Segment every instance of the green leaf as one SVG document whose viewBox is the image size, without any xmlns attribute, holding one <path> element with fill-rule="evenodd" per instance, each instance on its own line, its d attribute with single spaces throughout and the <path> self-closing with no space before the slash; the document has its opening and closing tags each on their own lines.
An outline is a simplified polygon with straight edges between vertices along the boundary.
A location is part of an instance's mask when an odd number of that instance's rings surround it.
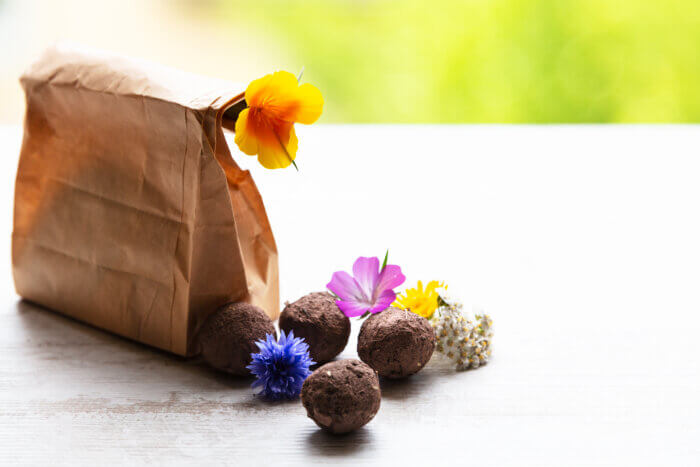
<svg viewBox="0 0 700 467">
<path fill-rule="evenodd" d="M 388 260 L 388 248 L 385 255 L 385 256 L 380 272 L 383 271 L 387 264 Z"/>
</svg>

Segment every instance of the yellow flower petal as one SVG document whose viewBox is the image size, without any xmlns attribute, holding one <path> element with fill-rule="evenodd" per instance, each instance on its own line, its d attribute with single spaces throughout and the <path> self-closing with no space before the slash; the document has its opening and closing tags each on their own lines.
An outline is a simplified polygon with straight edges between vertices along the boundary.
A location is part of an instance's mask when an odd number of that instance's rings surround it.
<svg viewBox="0 0 700 467">
<path fill-rule="evenodd" d="M 245 99 L 248 106 L 260 106 L 264 100 L 265 95 L 269 92 L 269 84 L 272 78 L 272 74 L 268 74 L 258 79 L 252 81 L 248 86 L 245 92 Z"/>
<path fill-rule="evenodd" d="M 292 125 L 296 122 L 311 124 L 321 116 L 323 105 L 323 98 L 319 90 L 310 84 L 299 85 L 294 75 L 285 71 L 278 71 L 251 82 L 246 90 L 245 97 L 248 108 L 240 113 L 235 126 L 235 141 L 243 153 L 250 155 L 257 154 L 260 162 L 265 168 L 287 168 L 295 158 L 298 146 L 298 141 Z"/>
<path fill-rule="evenodd" d="M 247 103 L 249 107 L 260 107 L 277 106 L 276 102 L 279 100 L 296 93 L 298 88 L 298 84 L 295 76 L 287 71 L 278 71 L 251 82 L 246 90 L 245 97 Z"/>
<path fill-rule="evenodd" d="M 298 99 L 299 105 L 293 120 L 303 124 L 313 124 L 321 115 L 323 108 L 324 100 L 319 90 L 311 84 L 305 83 L 298 88 Z"/>
<path fill-rule="evenodd" d="M 416 288 L 407 289 L 401 294 L 397 296 L 393 306 L 403 309 L 408 309 L 417 314 L 426 318 L 430 318 L 438 307 L 438 295 L 437 288 L 447 288 L 443 283 L 436 281 L 431 281 L 426 285 L 424 290 L 422 281 L 418 281 Z"/>
<path fill-rule="evenodd" d="M 234 140 L 242 152 L 248 155 L 255 155 L 258 151 L 258 142 L 256 137 L 249 131 L 248 124 L 249 109 L 245 108 L 239 115 L 235 125 L 235 138 Z"/>
<path fill-rule="evenodd" d="M 286 151 L 279 143 L 273 144 L 259 144 L 258 160 L 263 167 L 270 169 L 284 168 L 288 167 L 295 158 L 298 147 L 298 140 L 293 127 L 290 127 L 289 140 L 286 146 Z"/>
</svg>

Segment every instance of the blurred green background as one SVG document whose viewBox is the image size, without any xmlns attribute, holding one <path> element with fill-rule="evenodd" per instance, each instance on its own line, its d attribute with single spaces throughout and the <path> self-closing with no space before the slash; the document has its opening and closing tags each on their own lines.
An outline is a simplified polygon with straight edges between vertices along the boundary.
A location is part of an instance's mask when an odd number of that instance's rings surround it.
<svg viewBox="0 0 700 467">
<path fill-rule="evenodd" d="M 295 72 L 305 65 L 305 80 L 319 86 L 327 102 L 321 122 L 490 122 L 523 123 L 599 122 L 700 122 L 700 0 L 434 0 L 430 1 L 364 0 L 320 0 L 298 1 L 266 0 L 0 0 L 0 122 L 20 123 L 24 107 L 22 94 L 16 80 L 21 72 L 47 46 L 57 40 L 67 39 L 129 55 L 135 55 L 187 70 L 245 83 L 277 68 Z"/>
<path fill-rule="evenodd" d="M 217 2 L 217 13 L 233 24 L 247 23 L 286 48 L 306 69 L 333 105 L 327 106 L 326 121 L 385 122 L 700 122 L 700 0 L 586 0 L 338 1 L 318 0 L 299 2 L 259 0 L 253 2 Z"/>
</svg>

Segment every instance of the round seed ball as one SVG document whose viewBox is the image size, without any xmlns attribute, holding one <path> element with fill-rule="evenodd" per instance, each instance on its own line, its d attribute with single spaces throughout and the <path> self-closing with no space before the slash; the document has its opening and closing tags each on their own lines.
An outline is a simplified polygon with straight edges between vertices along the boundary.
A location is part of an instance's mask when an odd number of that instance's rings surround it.
<svg viewBox="0 0 700 467">
<path fill-rule="evenodd" d="M 277 335 L 273 323 L 262 309 L 250 304 L 237 302 L 226 304 L 210 315 L 204 323 L 198 334 L 201 354 L 205 361 L 212 367 L 236 375 L 243 376 L 251 374 L 246 367 L 251 361 L 251 354 L 258 351 L 255 341 L 260 339 L 264 340 L 267 334 Z"/>
<path fill-rule="evenodd" d="M 361 359 L 376 371 L 381 376 L 393 379 L 405 378 L 419 371 L 431 358 L 435 345 L 436 338 L 433 330 L 428 320 L 410 311 L 390 307 L 384 311 L 368 317 L 362 325 L 358 338 L 358 353 Z"/>
<path fill-rule="evenodd" d="M 337 434 L 350 432 L 367 424 L 376 414 L 380 406 L 381 392 L 377 375 L 370 367 L 356 359 L 346 359 L 328 363 L 320 367 L 306 379 L 302 387 L 301 399 L 309 417 L 320 427 L 325 430 Z"/>
<path fill-rule="evenodd" d="M 325 363 L 337 356 L 346 346 L 350 333 L 350 321 L 337 306 L 332 295 L 325 292 L 314 292 L 306 295 L 294 302 L 286 305 L 279 318 L 279 328 L 287 333 L 293 331 L 295 336 L 304 338 L 309 347 L 312 359 L 317 363 Z"/>
</svg>

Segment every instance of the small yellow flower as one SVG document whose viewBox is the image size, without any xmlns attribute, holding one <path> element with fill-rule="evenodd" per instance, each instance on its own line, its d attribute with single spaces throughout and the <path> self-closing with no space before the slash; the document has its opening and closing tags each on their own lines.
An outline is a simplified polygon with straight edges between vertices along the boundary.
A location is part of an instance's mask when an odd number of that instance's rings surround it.
<svg viewBox="0 0 700 467">
<path fill-rule="evenodd" d="M 250 155 L 257 155 L 260 163 L 265 167 L 271 169 L 288 167 L 296 157 L 298 143 L 293 123 L 312 124 L 321 116 L 323 105 L 323 98 L 319 90 L 311 84 L 299 85 L 295 76 L 287 71 L 278 71 L 251 82 L 245 93 L 245 99 L 248 107 L 240 113 L 235 125 L 235 142 L 243 153 Z"/>
<path fill-rule="evenodd" d="M 444 283 L 433 280 L 429 282 L 424 289 L 421 281 L 418 281 L 416 288 L 406 290 L 396 298 L 393 306 L 403 309 L 408 309 L 417 314 L 426 318 L 430 318 L 438 307 L 438 300 L 439 296 L 437 289 L 443 289 L 447 288 Z"/>
</svg>

